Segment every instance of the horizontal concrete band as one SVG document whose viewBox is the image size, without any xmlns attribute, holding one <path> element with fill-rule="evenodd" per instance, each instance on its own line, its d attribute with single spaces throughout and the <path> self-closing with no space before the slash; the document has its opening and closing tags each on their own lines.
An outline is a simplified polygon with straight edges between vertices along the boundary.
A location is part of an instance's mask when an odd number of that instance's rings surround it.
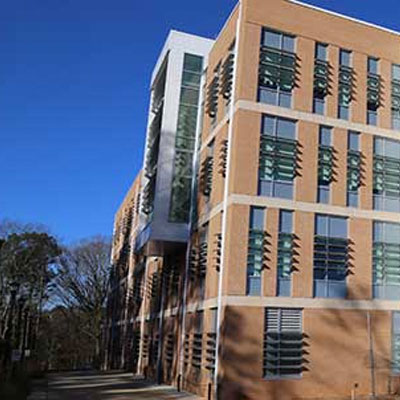
<svg viewBox="0 0 400 400">
<path fill-rule="evenodd" d="M 263 114 L 268 114 L 296 120 L 300 120 L 317 124 L 330 126 L 343 129 L 366 133 L 376 136 L 399 140 L 400 140 L 400 132 L 392 129 L 385 129 L 375 126 L 358 123 L 356 123 L 349 121 L 301 111 L 271 105 L 247 100 L 238 100 L 235 105 L 235 112 L 238 110 L 244 110 L 256 112 Z"/>
<path fill-rule="evenodd" d="M 249 307 L 269 307 L 292 308 L 340 310 L 383 311 L 400 311 L 400 302 L 398 301 L 371 299 L 373 300 L 354 300 L 340 299 L 318 298 L 271 297 L 247 296 L 222 296 L 222 306 Z M 189 313 L 211 309 L 217 307 L 217 297 L 200 302 L 190 303 L 186 311 Z M 167 318 L 178 314 L 178 308 L 167 309 L 163 313 L 151 314 L 144 315 L 145 320 L 161 317 Z M 129 321 L 118 321 L 117 325 L 141 321 L 143 317 L 137 317 L 136 320 L 132 319 Z"/>
<path fill-rule="evenodd" d="M 313 213 L 319 213 L 366 219 L 394 222 L 400 222 L 400 213 L 378 211 L 374 210 L 365 210 L 356 208 L 336 206 L 327 204 L 302 202 L 278 198 L 259 196 L 252 196 L 236 194 L 230 194 L 228 204 L 231 205 L 235 204 L 250 205 L 265 207 L 282 208 Z"/>
<path fill-rule="evenodd" d="M 400 213 L 388 212 L 372 210 L 365 210 L 356 208 L 336 206 L 327 204 L 302 202 L 278 198 L 259 196 L 255 196 L 236 194 L 231 194 L 228 199 L 228 206 L 235 205 L 235 204 L 242 205 L 276 208 L 289 210 L 332 215 L 388 222 L 400 223 Z M 201 215 L 198 222 L 198 226 L 201 226 L 209 221 L 221 212 L 223 211 L 222 202 L 214 207 L 208 212 Z"/>
</svg>

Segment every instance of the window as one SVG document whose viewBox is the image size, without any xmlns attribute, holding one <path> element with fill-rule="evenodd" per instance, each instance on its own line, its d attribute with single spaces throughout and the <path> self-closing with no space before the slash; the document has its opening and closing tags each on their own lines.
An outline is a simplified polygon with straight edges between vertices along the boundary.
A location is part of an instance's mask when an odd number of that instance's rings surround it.
<svg viewBox="0 0 400 400">
<path fill-rule="evenodd" d="M 400 141 L 381 138 L 374 138 L 374 160 L 373 171 L 374 179 L 373 183 L 374 203 L 374 209 L 379 210 L 393 212 L 400 212 L 400 176 L 399 172 L 400 168 Z"/>
<path fill-rule="evenodd" d="M 314 297 L 346 298 L 347 293 L 346 279 L 348 271 L 348 251 L 347 222 L 346 218 L 322 215 L 316 215 L 315 220 L 314 259 Z"/>
<path fill-rule="evenodd" d="M 378 76 L 379 60 L 372 57 L 368 57 L 368 61 L 367 92 L 367 124 L 377 126 L 377 118 L 378 114 L 377 111 L 380 105 L 381 91 L 381 79 L 379 75 Z"/>
<path fill-rule="evenodd" d="M 223 63 L 221 69 L 221 94 L 225 101 L 225 111 L 228 112 L 231 99 L 233 82 L 233 78 L 235 47 L 235 42 L 230 46 L 228 54 Z"/>
<path fill-rule="evenodd" d="M 208 252 L 208 235 L 209 227 L 208 222 L 201 227 L 199 234 L 199 243 L 198 266 L 198 283 L 200 291 L 201 298 L 204 298 L 205 282 L 207 270 Z"/>
<path fill-rule="evenodd" d="M 265 103 L 291 108 L 292 92 L 295 82 L 296 70 L 295 37 L 280 32 L 264 29 L 262 35 L 262 40 L 260 52 L 259 79 L 259 101 Z"/>
<path fill-rule="evenodd" d="M 176 135 L 175 142 L 174 171 L 172 181 L 172 189 L 170 202 L 169 219 L 170 222 L 183 223 L 188 221 L 191 201 L 191 191 L 193 156 L 194 152 L 195 140 L 200 92 L 200 83 L 202 71 L 203 61 L 202 57 L 190 54 L 184 54 L 184 60 L 179 109 Z"/>
<path fill-rule="evenodd" d="M 339 60 L 340 65 L 343 66 L 347 67 L 351 67 L 351 55 L 352 55 L 351 51 L 340 49 Z"/>
<path fill-rule="evenodd" d="M 211 321 L 210 331 L 207 333 L 206 348 L 206 354 L 207 352 L 205 368 L 210 371 L 214 371 L 215 367 L 216 343 L 217 324 L 217 320 L 218 308 L 213 308 L 209 310 L 210 314 L 209 321 Z"/>
<path fill-rule="evenodd" d="M 265 235 L 264 225 L 265 213 L 265 208 L 251 207 L 250 210 L 250 221 L 249 232 L 248 247 L 247 270 L 247 295 L 261 296 L 261 274 L 263 266 L 264 247 Z"/>
<path fill-rule="evenodd" d="M 353 91 L 353 70 L 351 66 L 351 52 L 346 50 L 341 49 L 339 55 L 339 99 L 338 114 L 338 118 L 348 120 L 350 111 L 350 104 L 352 99 Z"/>
<path fill-rule="evenodd" d="M 200 171 L 200 189 L 203 194 L 206 198 L 206 201 L 209 201 L 212 189 L 213 172 L 214 160 L 214 139 L 207 147 L 207 155 L 204 159 L 201 164 Z"/>
<path fill-rule="evenodd" d="M 358 190 L 361 185 L 361 163 L 360 140 L 360 135 L 358 132 L 350 131 L 348 133 L 348 143 L 347 166 L 347 205 L 351 207 L 358 207 L 359 194 Z"/>
<path fill-rule="evenodd" d="M 296 121 L 266 115 L 263 116 L 259 163 L 259 195 L 266 196 L 292 199 L 293 195 L 293 184 L 296 173 L 297 163 L 297 141 L 295 140 L 296 132 Z"/>
<path fill-rule="evenodd" d="M 393 311 L 392 314 L 392 373 L 398 375 L 400 374 L 400 312 Z"/>
<path fill-rule="evenodd" d="M 383 299 L 396 300 L 400 300 L 400 224 L 379 222 L 374 222 L 373 243 L 373 297 Z"/>
<path fill-rule="evenodd" d="M 264 29 L 262 33 L 263 38 L 262 39 L 262 44 L 265 46 L 294 53 L 295 49 L 295 37 L 291 35 L 284 34 L 284 33 L 267 29 Z"/>
<path fill-rule="evenodd" d="M 278 244 L 278 260 L 277 265 L 278 271 L 277 294 L 279 296 L 291 296 L 291 275 L 293 271 L 294 240 L 293 229 L 293 211 L 280 210 Z"/>
<path fill-rule="evenodd" d="M 316 43 L 315 58 L 318 60 L 322 61 L 326 61 L 327 59 L 327 45 L 325 44 L 320 43 Z"/>
<path fill-rule="evenodd" d="M 214 74 L 212 79 L 209 83 L 207 87 L 206 104 L 206 112 L 209 117 L 211 118 L 210 125 L 211 131 L 215 126 L 217 121 L 218 107 L 218 102 L 220 87 L 220 75 L 221 63 L 219 63 L 214 70 Z"/>
<path fill-rule="evenodd" d="M 371 57 L 368 57 L 368 73 L 374 74 L 377 75 L 378 73 L 378 68 L 379 60 L 375 58 Z"/>
<path fill-rule="evenodd" d="M 202 357 L 203 335 L 203 323 L 204 315 L 203 311 L 197 311 L 194 316 L 194 327 L 193 342 L 192 355 L 191 364 L 193 368 L 200 370 L 202 365 Z"/>
<path fill-rule="evenodd" d="M 313 103 L 313 112 L 317 114 L 324 115 L 325 111 L 325 100 L 328 93 L 329 87 L 329 65 L 327 61 L 327 44 L 316 43 L 315 51 L 314 74 L 314 80 Z"/>
<path fill-rule="evenodd" d="M 288 379 L 301 377 L 303 366 L 303 336 L 302 309 L 268 308 L 265 311 L 264 342 L 264 379 Z"/>
<path fill-rule="evenodd" d="M 333 178 L 333 148 L 331 145 L 332 127 L 321 126 L 319 133 L 319 153 L 318 176 L 318 186 L 317 201 L 320 203 L 329 203 L 330 197 L 330 184 Z"/>
<path fill-rule="evenodd" d="M 392 66 L 392 108 L 392 129 L 400 130 L 400 65 L 394 64 Z"/>
</svg>

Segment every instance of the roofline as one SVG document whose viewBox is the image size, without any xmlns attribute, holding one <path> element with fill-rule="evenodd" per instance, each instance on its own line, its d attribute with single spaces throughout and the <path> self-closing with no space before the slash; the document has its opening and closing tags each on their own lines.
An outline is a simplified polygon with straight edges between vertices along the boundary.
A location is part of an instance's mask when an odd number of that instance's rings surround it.
<svg viewBox="0 0 400 400">
<path fill-rule="evenodd" d="M 220 37 L 229 23 L 231 19 L 235 13 L 238 8 L 240 7 L 241 3 L 242 0 L 239 0 L 233 8 L 228 17 L 225 21 L 224 25 L 223 25 L 222 29 L 220 29 L 218 34 L 215 39 L 215 42 L 217 42 Z"/>
<path fill-rule="evenodd" d="M 286 0 L 291 3 L 299 5 L 305 7 L 313 9 L 317 11 L 323 12 L 328 14 L 354 22 L 370 27 L 384 31 L 388 33 L 393 34 L 397 36 L 400 36 L 400 32 L 378 25 L 371 23 L 352 17 L 332 11 L 312 5 L 302 2 L 298 0 Z"/>
<path fill-rule="evenodd" d="M 168 34 L 166 39 L 160 52 L 158 55 L 157 60 L 154 66 L 152 71 L 150 83 L 150 87 L 152 87 L 157 76 L 165 60 L 165 58 L 171 48 L 171 44 L 173 44 L 175 40 L 179 37 L 183 38 L 184 37 L 189 39 L 194 42 L 196 41 L 204 43 L 202 44 L 209 42 L 210 49 L 215 42 L 215 40 L 202 36 L 173 29 L 171 29 Z"/>
</svg>

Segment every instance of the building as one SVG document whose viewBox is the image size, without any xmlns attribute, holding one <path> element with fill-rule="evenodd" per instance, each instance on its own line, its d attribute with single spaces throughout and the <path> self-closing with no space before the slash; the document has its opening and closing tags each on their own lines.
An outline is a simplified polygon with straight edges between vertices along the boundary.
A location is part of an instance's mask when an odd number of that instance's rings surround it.
<svg viewBox="0 0 400 400">
<path fill-rule="evenodd" d="M 124 300 L 106 323 L 113 364 L 210 398 L 233 399 L 310 399 L 395 394 L 400 387 L 400 33 L 291 0 L 240 0 L 215 41 L 173 33 L 158 61 L 152 85 L 152 106 L 156 105 L 149 123 L 137 230 L 130 234 L 129 273 L 116 279 L 109 298 L 111 305 L 122 290 Z M 163 128 L 163 121 L 153 122 L 159 106 L 168 108 L 167 101 L 175 104 L 165 116 L 171 123 Z M 169 75 L 169 60 L 174 46 L 179 47 L 181 60 Z M 175 94 L 163 95 L 169 81 L 174 82 Z M 111 332 L 125 329 L 125 337 L 111 336 Z M 190 98 L 191 109 L 181 109 Z M 131 356 L 128 363 L 124 346 Z M 155 177 L 151 165 L 157 165 Z"/>
</svg>

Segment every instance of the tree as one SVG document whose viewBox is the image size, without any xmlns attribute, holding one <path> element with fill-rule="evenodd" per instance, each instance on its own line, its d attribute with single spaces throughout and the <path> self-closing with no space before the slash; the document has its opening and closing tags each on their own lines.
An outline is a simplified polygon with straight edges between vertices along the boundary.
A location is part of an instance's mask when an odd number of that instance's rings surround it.
<svg viewBox="0 0 400 400">
<path fill-rule="evenodd" d="M 60 305 L 64 306 L 64 312 L 68 313 L 71 323 L 78 327 L 79 334 L 90 338 L 93 345 L 93 365 L 98 367 L 100 360 L 101 326 L 105 311 L 105 305 L 109 283 L 110 269 L 111 245 L 109 240 L 103 237 L 96 237 L 92 239 L 83 241 L 74 246 L 64 249 L 63 253 L 59 260 L 55 282 L 55 301 Z"/>
<path fill-rule="evenodd" d="M 0 342 L 2 343 L 4 364 L 9 361 L 9 353 L 11 348 L 18 348 L 24 350 L 29 340 L 37 335 L 44 303 L 49 295 L 54 274 L 52 267 L 62 251 L 57 243 L 56 239 L 47 233 L 35 231 L 33 226 L 23 226 L 16 223 L 0 223 Z M 30 332 L 29 338 L 27 334 L 28 327 Z"/>
</svg>

